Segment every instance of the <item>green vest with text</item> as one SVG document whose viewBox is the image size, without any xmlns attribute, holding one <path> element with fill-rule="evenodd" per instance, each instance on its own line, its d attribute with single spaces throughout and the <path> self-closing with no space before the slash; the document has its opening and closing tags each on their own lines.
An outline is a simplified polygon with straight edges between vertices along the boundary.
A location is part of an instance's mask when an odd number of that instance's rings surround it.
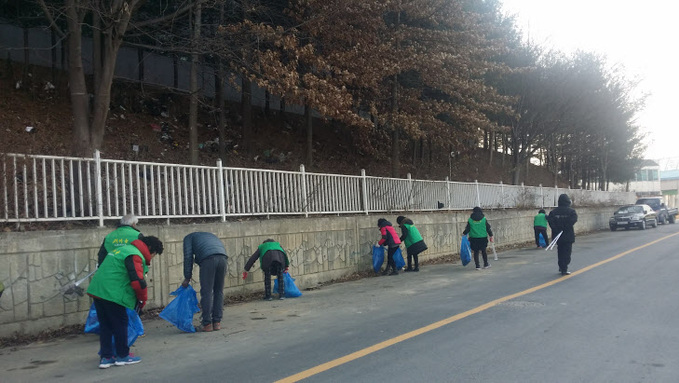
<svg viewBox="0 0 679 383">
<path fill-rule="evenodd" d="M 285 267 L 289 266 L 289 262 L 286 253 L 278 242 L 265 242 L 258 246 L 259 254 L 260 268 L 263 268 L 262 264 L 263 262 L 263 258 L 266 252 L 270 250 L 276 250 L 280 251 L 284 254 L 285 254 L 286 263 Z"/>
<path fill-rule="evenodd" d="M 404 240 L 406 248 L 410 247 L 413 244 L 423 240 L 423 239 L 419 231 L 414 225 L 408 224 L 404 224 L 403 226 L 407 228 L 408 234 L 406 238 Z"/>
<path fill-rule="evenodd" d="M 475 221 L 470 218 L 468 220 L 470 227 L 469 238 L 486 238 L 488 235 L 486 228 L 486 218 L 484 217 L 479 221 Z"/>
<path fill-rule="evenodd" d="M 134 240 L 139 239 L 140 232 L 130 226 L 121 226 L 106 236 L 104 242 L 104 248 L 109 252 L 118 247 L 126 245 L 130 245 Z"/>
<path fill-rule="evenodd" d="M 108 254 L 94 275 L 87 290 L 87 293 L 102 299 L 110 301 L 131 309 L 134 309 L 137 302 L 136 294 L 130 283 L 131 281 L 125 263 L 125 259 L 130 256 L 137 255 L 142 258 L 144 275 L 146 275 L 148 268 L 145 259 L 138 248 L 132 245 L 118 247 Z"/>
</svg>

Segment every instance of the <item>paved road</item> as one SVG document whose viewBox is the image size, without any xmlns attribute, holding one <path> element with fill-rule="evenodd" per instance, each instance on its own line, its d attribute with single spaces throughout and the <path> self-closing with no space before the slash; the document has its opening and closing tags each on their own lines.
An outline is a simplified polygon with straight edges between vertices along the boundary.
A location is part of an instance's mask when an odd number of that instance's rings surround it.
<svg viewBox="0 0 679 383">
<path fill-rule="evenodd" d="M 139 365 L 97 370 L 97 336 L 83 335 L 18 348 L 0 350 L 0 382 L 40 381 L 69 382 L 119 381 L 184 382 L 269 382 L 273 381 L 344 382 L 679 382 L 677 355 L 679 348 L 679 302 L 676 290 L 679 267 L 679 225 L 666 225 L 644 231 L 603 232 L 576 238 L 570 277 L 562 277 L 557 273 L 556 252 L 531 249 L 505 250 L 489 270 L 478 271 L 458 264 L 428 265 L 418 272 L 337 284 L 306 292 L 302 298 L 268 302 L 259 301 L 227 307 L 223 331 L 213 333 L 183 334 L 161 320 L 146 321 L 147 336 L 138 340 L 133 351 L 144 359 Z"/>
</svg>

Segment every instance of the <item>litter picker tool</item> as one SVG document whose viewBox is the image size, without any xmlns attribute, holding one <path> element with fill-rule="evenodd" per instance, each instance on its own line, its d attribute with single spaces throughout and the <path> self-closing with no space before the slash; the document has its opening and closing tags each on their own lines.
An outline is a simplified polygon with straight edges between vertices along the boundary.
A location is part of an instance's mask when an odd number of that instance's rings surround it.
<svg viewBox="0 0 679 383">
<path fill-rule="evenodd" d="M 497 261 L 498 259 L 497 253 L 496 251 L 494 242 L 490 242 L 491 244 L 491 248 L 493 252 L 494 256 L 494 260 Z"/>
<path fill-rule="evenodd" d="M 562 235 L 563 231 L 561 231 L 551 242 L 546 248 L 545 250 L 550 250 L 554 249 L 555 246 L 557 242 L 561 235 Z"/>
<path fill-rule="evenodd" d="M 62 287 L 61 291 L 63 295 L 73 295 L 84 296 L 84 289 L 79 285 L 81 284 L 95 273 L 96 269 L 90 273 L 83 278 L 75 282 Z"/>
</svg>

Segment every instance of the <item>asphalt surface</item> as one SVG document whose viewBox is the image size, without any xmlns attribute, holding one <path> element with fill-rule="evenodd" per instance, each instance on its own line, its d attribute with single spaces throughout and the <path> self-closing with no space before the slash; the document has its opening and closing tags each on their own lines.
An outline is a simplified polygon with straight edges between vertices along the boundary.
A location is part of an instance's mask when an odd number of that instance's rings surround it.
<svg viewBox="0 0 679 383">
<path fill-rule="evenodd" d="M 143 359 L 136 365 L 98 370 L 98 336 L 85 334 L 27 346 L 0 349 L 0 382 L 139 382 L 270 382 L 275 381 L 346 382 L 678 382 L 679 312 L 676 284 L 679 267 L 679 225 L 662 225 L 655 229 L 595 233 L 575 239 L 570 277 L 557 274 L 556 252 L 530 248 L 501 251 L 489 270 L 476 271 L 471 265 L 449 264 L 423 266 L 420 272 L 372 278 L 326 286 L 295 299 L 251 302 L 227 307 L 221 332 L 185 334 L 160 319 L 145 322 L 146 336 L 137 340 L 132 351 Z"/>
</svg>

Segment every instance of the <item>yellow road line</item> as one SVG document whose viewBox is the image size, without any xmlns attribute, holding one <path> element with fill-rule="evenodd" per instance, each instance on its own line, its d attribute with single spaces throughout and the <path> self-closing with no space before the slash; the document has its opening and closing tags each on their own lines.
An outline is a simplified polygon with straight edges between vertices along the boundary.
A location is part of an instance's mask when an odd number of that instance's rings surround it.
<svg viewBox="0 0 679 383">
<path fill-rule="evenodd" d="M 567 276 L 564 276 L 542 284 L 489 302 L 477 307 L 401 335 L 384 341 L 344 356 L 319 365 L 277 381 L 275 383 L 293 383 L 347 363 L 396 344 L 423 334 L 485 310 L 512 299 L 523 296 L 556 284 L 629 254 L 667 239 L 679 234 L 675 233 L 618 254 L 612 257 L 583 268 L 578 270 Z"/>
</svg>

